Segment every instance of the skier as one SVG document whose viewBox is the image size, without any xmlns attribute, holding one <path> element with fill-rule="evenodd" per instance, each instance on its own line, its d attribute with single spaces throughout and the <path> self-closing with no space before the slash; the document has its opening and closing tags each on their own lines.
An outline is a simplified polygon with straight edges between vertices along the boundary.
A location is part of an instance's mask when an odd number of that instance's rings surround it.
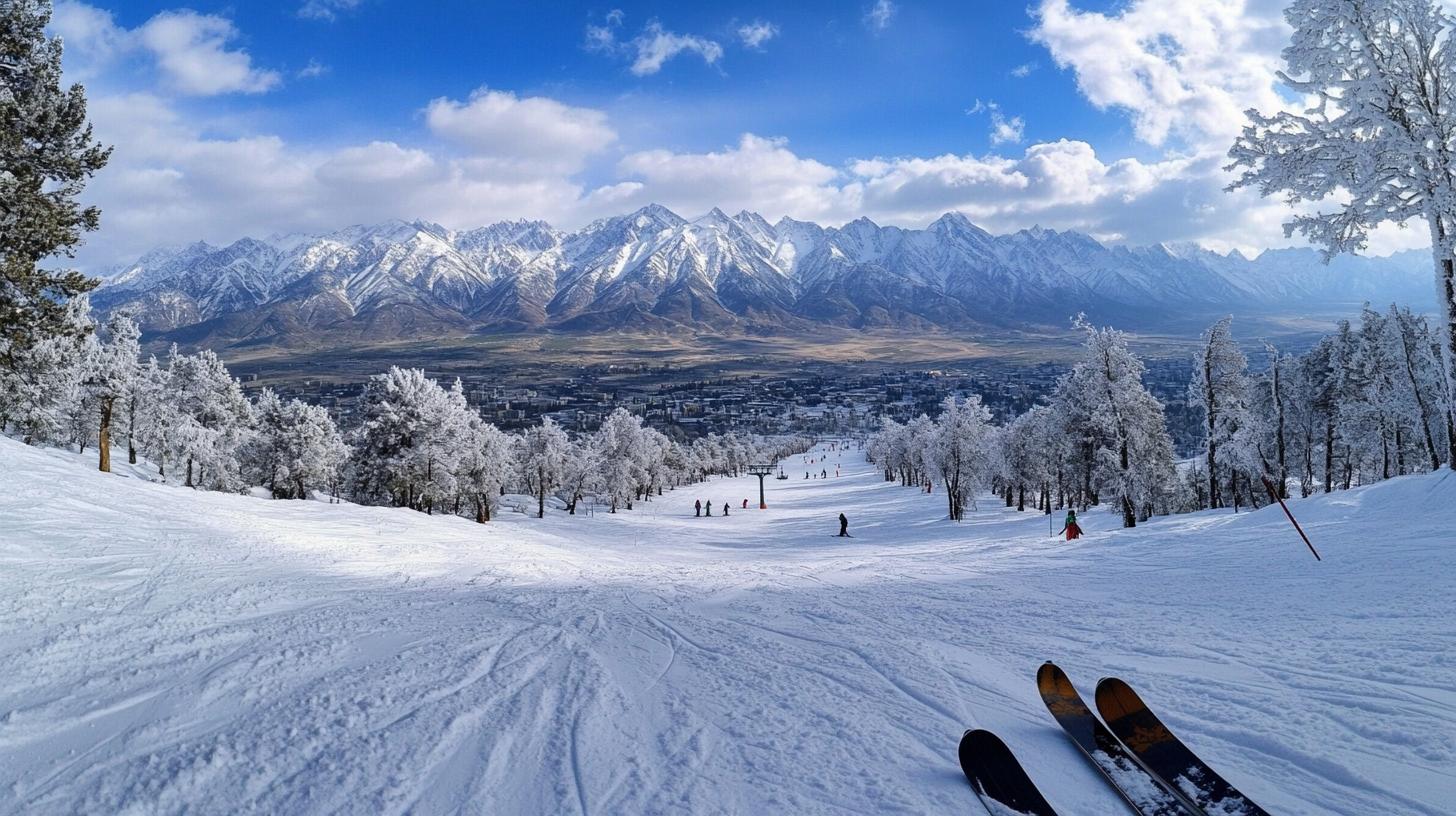
<svg viewBox="0 0 1456 816">
<path fill-rule="evenodd" d="M 840 512 L 838 519 L 839 519 L 840 529 L 838 537 L 850 537 L 847 531 L 848 527 L 848 521 L 846 515 Z"/>
<path fill-rule="evenodd" d="M 704 504 L 705 514 L 703 514 L 707 517 L 711 517 L 712 513 L 711 514 L 712 505 L 711 501 Z"/>
<path fill-rule="evenodd" d="M 748 506 L 748 500 L 746 497 L 742 502 L 742 508 L 747 510 Z"/>
<path fill-rule="evenodd" d="M 1075 511 L 1074 509 L 1069 509 L 1065 521 L 1064 527 L 1061 533 L 1065 533 L 1067 542 L 1081 537 L 1082 531 L 1077 522 Z"/>
<path fill-rule="evenodd" d="M 729 516 L 729 507 L 730 507 L 729 503 L 725 501 L 723 508 L 723 516 Z"/>
<path fill-rule="evenodd" d="M 821 470 L 821 478 L 827 478 L 827 469 L 823 470 Z"/>
<path fill-rule="evenodd" d="M 702 503 L 700 499 L 695 502 L 695 517 L 701 517 L 702 513 Z"/>
</svg>

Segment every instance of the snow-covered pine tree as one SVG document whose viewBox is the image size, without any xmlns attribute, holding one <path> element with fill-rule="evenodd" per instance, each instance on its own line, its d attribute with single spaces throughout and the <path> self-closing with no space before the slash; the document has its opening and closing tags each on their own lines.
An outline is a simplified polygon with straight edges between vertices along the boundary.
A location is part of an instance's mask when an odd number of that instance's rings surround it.
<svg viewBox="0 0 1456 816">
<path fill-rule="evenodd" d="M 469 409 L 459 388 L 448 394 L 422 370 L 392 367 L 385 373 L 373 376 L 360 397 L 359 412 L 363 421 L 351 434 L 352 494 L 357 502 L 377 504 L 389 504 L 429 512 L 438 504 L 456 495 L 454 473 L 461 446 L 458 442 Z"/>
<path fill-rule="evenodd" d="M 293 399 L 285 403 L 270 389 L 265 389 L 254 402 L 254 432 L 244 449 L 244 474 L 249 484 L 265 486 L 276 499 L 305 499 L 311 491 L 328 489 L 337 483 L 339 472 L 348 459 L 348 449 L 332 418 L 324 408 Z"/>
<path fill-rule="evenodd" d="M 4 365 L 0 365 L 0 429 L 17 433 L 26 444 L 75 442 L 75 432 L 79 423 L 78 406 L 83 397 L 80 386 L 92 348 L 91 335 L 94 329 L 87 296 L 81 295 L 70 300 L 62 314 L 67 327 L 10 351 Z"/>
<path fill-rule="evenodd" d="M 229 491 L 241 490 L 246 486 L 241 474 L 240 451 L 251 432 L 252 414 L 251 405 L 242 392 L 241 386 L 230 374 L 221 360 L 209 349 L 190 355 L 182 354 L 174 347 L 169 358 L 166 400 L 172 404 L 174 424 L 169 430 L 168 441 L 171 457 L 179 463 L 186 462 L 185 481 L 186 486 Z"/>
<path fill-rule="evenodd" d="M 1456 48 L 1452 36 L 1452 19 L 1439 0 L 1372 2 L 1368 0 L 1295 0 L 1284 13 L 1294 33 L 1283 55 L 1289 71 L 1279 76 L 1296 95 L 1312 99 L 1314 104 L 1302 113 L 1280 112 L 1268 117 L 1254 110 L 1246 112 L 1251 122 L 1232 146 L 1230 168 L 1244 171 L 1230 188 L 1253 187 L 1266 196 L 1279 196 L 1291 202 L 1335 202 L 1328 211 L 1298 214 L 1285 225 L 1288 233 L 1299 232 L 1326 249 L 1327 256 L 1364 249 L 1370 230 L 1380 224 L 1424 220 L 1430 236 L 1440 312 L 1446 404 L 1456 404 Z M 1446 413 L 1448 466 L 1456 469 L 1456 431 L 1450 411 Z"/>
<path fill-rule="evenodd" d="M 79 84 L 62 88 L 62 44 L 59 37 L 46 36 L 52 8 L 51 0 L 10 0 L 0 5 L 0 370 L 24 371 L 34 386 L 39 376 L 35 366 L 56 356 L 56 347 L 32 355 L 37 343 L 88 327 L 74 319 L 70 301 L 95 287 L 96 281 L 71 270 L 45 270 L 40 267 L 49 258 L 69 256 L 83 234 L 98 227 L 99 211 L 94 207 L 81 207 L 76 200 L 90 176 L 106 164 L 110 150 L 97 145 L 87 122 L 85 91 Z"/>
</svg>

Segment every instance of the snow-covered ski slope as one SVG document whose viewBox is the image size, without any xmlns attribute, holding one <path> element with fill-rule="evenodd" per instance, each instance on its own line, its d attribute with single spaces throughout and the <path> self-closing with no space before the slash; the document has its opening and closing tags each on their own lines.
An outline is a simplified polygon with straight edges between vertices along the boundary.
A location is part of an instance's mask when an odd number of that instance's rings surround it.
<svg viewBox="0 0 1456 816">
<path fill-rule="evenodd" d="M 1237 515 L 1224 511 L 1163 519 L 1123 533 L 1110 513 L 1087 513 L 1088 538 L 1072 545 L 1049 538 L 1045 516 L 1005 510 L 989 500 L 962 525 L 943 521 L 942 497 L 887 484 L 855 453 L 842 454 L 843 477 L 806 481 L 796 460 L 787 482 L 768 480 L 771 510 L 739 510 L 756 479 L 717 480 L 614 516 L 529 518 L 513 512 L 488 525 L 406 511 L 202 493 L 92 472 L 89 460 L 0 439 L 0 811 L 8 813 L 974 813 L 979 806 L 957 765 L 956 744 L 965 728 L 988 727 L 1003 737 L 1060 814 L 1118 814 L 1123 806 L 1045 711 L 1033 679 L 1043 659 L 1057 660 L 1087 697 L 1102 674 L 1128 678 L 1183 740 L 1255 801 L 1277 814 L 1448 814 L 1456 799 L 1456 476 L 1446 471 L 1292 503 L 1326 560 L 1317 564 L 1277 509 Z M 735 505 L 730 517 L 692 518 L 695 498 Z M 840 510 L 848 514 L 855 539 L 834 538 Z"/>
</svg>

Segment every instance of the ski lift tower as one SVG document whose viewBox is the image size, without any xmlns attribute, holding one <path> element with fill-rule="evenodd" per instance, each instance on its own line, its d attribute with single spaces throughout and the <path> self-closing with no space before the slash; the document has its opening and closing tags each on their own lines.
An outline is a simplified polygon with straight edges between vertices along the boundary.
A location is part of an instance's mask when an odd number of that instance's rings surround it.
<svg viewBox="0 0 1456 816">
<path fill-rule="evenodd" d="M 751 464 L 748 469 L 749 473 L 758 477 L 760 485 L 760 502 L 759 509 L 766 509 L 766 504 L 764 490 L 764 478 L 775 471 L 773 464 Z"/>
</svg>

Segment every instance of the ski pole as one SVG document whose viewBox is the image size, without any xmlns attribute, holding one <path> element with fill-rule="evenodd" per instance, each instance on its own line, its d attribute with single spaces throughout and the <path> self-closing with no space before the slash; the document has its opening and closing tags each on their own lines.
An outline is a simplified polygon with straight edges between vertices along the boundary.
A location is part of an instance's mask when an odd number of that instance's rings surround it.
<svg viewBox="0 0 1456 816">
<path fill-rule="evenodd" d="M 1272 499 L 1279 503 L 1284 512 L 1311 552 L 1318 561 L 1322 561 L 1322 559 L 1296 520 L 1273 484 L 1265 474 L 1260 476 Z"/>
</svg>

